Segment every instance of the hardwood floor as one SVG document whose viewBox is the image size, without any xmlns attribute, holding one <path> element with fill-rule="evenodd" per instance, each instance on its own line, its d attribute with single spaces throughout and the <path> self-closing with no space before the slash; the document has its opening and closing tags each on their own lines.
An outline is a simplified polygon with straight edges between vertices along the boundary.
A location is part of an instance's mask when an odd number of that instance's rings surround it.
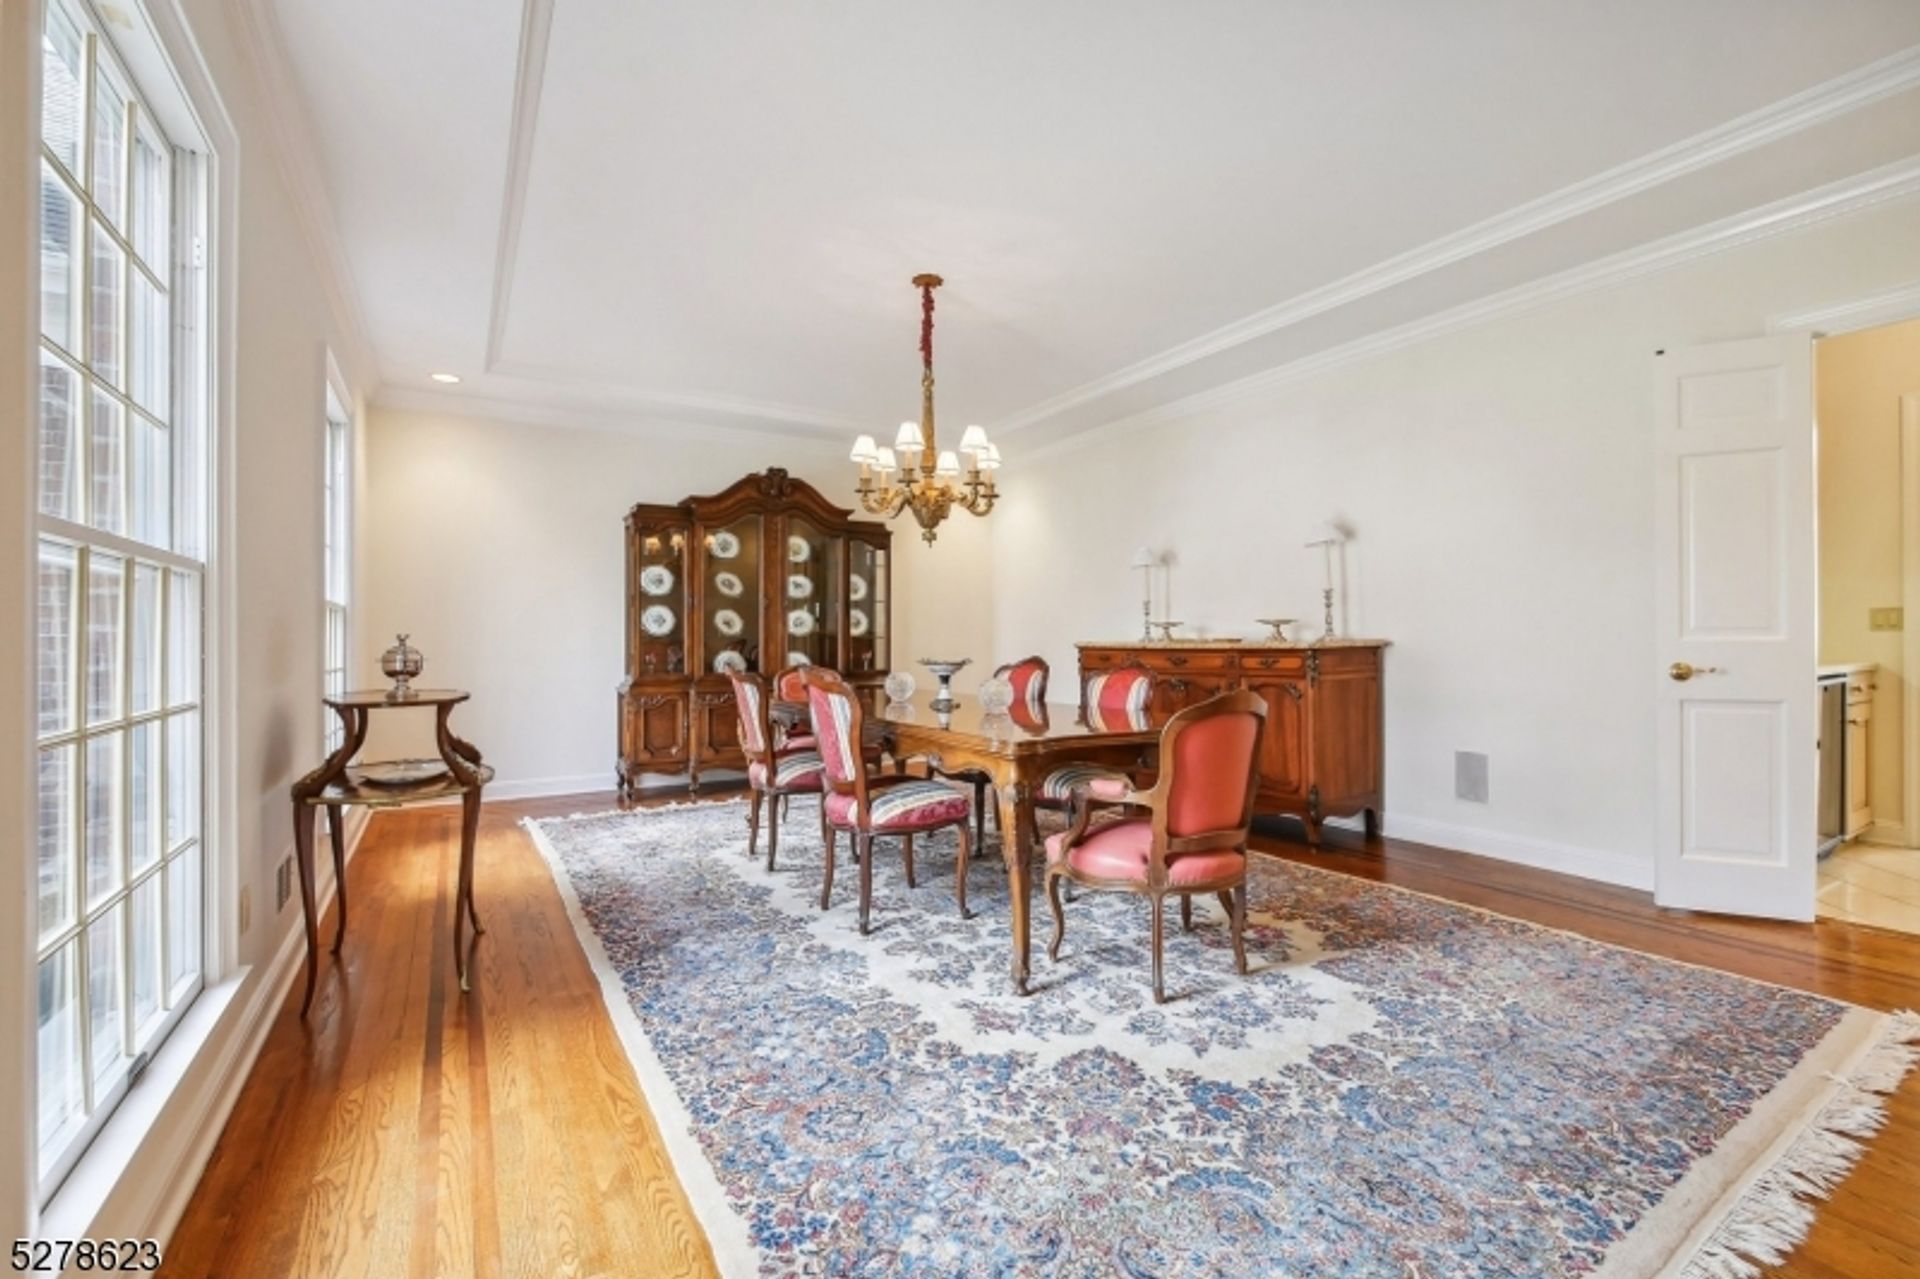
<svg viewBox="0 0 1920 1279">
<path fill-rule="evenodd" d="M 475 951 L 473 997 L 461 999 L 451 964 L 451 876 L 457 861 L 458 809 L 414 809 L 375 816 L 349 872 L 350 924 L 340 967 L 324 964 L 310 1022 L 298 1020 L 298 989 L 283 1008 L 169 1248 L 162 1274 L 182 1276 L 711 1276 L 713 1257 L 676 1178 L 553 883 L 519 819 L 616 807 L 611 794 L 486 805 L 477 857 L 476 894 L 487 933 Z M 1259 846 L 1288 859 L 1397 884 L 1626 946 L 1887 1009 L 1920 1007 L 1920 938 L 1826 919 L 1807 927 L 1659 911 L 1646 895 L 1423 846 L 1333 832 L 1321 853 L 1288 841 L 1284 825 Z M 1857 1170 L 1822 1209 L 1810 1238 L 1775 1275 L 1838 1279 L 1920 1273 L 1920 1072 L 1890 1102 L 1890 1120 Z"/>
</svg>

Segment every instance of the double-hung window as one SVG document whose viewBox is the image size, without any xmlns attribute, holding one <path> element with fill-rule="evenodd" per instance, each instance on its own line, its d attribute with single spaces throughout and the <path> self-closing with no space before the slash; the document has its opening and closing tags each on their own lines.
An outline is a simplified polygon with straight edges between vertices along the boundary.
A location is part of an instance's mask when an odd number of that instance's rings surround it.
<svg viewBox="0 0 1920 1279">
<path fill-rule="evenodd" d="M 324 653 L 323 686 L 326 696 L 338 696 L 346 691 L 350 573 L 350 456 L 351 422 L 336 393 L 329 387 L 326 400 L 324 476 Z M 324 751 L 329 755 L 343 744 L 345 728 L 337 715 L 324 715 Z"/>
<path fill-rule="evenodd" d="M 45 0 L 41 135 L 39 412 L 37 433 L 36 802 L 37 1114 L 40 1188 L 49 1195 L 201 987 L 205 943 L 203 605 L 208 537 L 207 290 L 203 260 L 206 157 L 172 139 L 90 10 L 73 0 Z"/>
</svg>

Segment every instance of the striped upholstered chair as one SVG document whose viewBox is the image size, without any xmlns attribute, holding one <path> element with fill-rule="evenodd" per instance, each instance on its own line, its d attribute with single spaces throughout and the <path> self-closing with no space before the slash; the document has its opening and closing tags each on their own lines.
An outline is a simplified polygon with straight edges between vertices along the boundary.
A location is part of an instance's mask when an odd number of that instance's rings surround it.
<svg viewBox="0 0 1920 1279">
<path fill-rule="evenodd" d="M 1033 656 L 997 667 L 993 677 L 1008 680 L 1013 690 L 1013 700 L 1008 713 L 1015 723 L 1027 727 L 1043 725 L 1046 719 L 1046 696 L 1050 667 L 1043 657 Z M 992 784 L 992 777 L 980 769 L 967 769 L 939 775 L 973 786 L 975 834 L 976 843 L 984 847 L 987 812 L 991 809 L 997 831 L 1000 825 L 998 804 L 988 804 L 988 792 Z"/>
<path fill-rule="evenodd" d="M 1268 706 L 1257 694 L 1241 691 L 1223 694 L 1175 714 L 1162 733 L 1156 784 L 1149 792 L 1127 792 L 1115 798 L 1136 814 L 1094 826 L 1088 790 L 1077 791 L 1072 826 L 1047 840 L 1045 877 L 1055 926 L 1048 957 L 1057 960 L 1064 935 L 1063 884 L 1130 892 L 1149 898 L 1153 997 L 1162 1003 L 1163 902 L 1168 895 L 1180 897 L 1183 929 L 1192 930 L 1191 901 L 1195 893 L 1215 893 L 1227 912 L 1237 971 L 1247 973 L 1244 933 L 1247 899 L 1248 842 L 1257 782 L 1257 749 Z"/>
<path fill-rule="evenodd" d="M 749 856 L 755 855 L 764 804 L 768 829 L 767 871 L 774 870 L 780 824 L 788 799 L 795 794 L 821 795 L 824 791 L 822 760 L 815 750 L 776 747 L 769 715 L 769 703 L 765 686 L 758 674 L 729 672 L 740 721 L 740 741 L 748 762 L 750 794 L 749 823 L 750 827 Z"/>
<path fill-rule="evenodd" d="M 824 879 L 820 905 L 823 910 L 829 906 L 834 871 L 837 834 L 848 832 L 859 864 L 860 886 L 859 924 L 862 935 L 868 933 L 871 907 L 874 840 L 883 837 L 900 837 L 908 887 L 915 887 L 913 837 L 951 827 L 958 831 L 959 849 L 956 873 L 956 898 L 962 919 L 971 917 L 966 902 L 966 878 L 971 851 L 968 796 L 948 785 L 929 779 L 874 777 L 863 755 L 864 712 L 853 689 L 835 673 L 809 667 L 804 675 L 815 736 L 819 740 L 826 790 L 823 800 L 825 849 Z"/>
<path fill-rule="evenodd" d="M 1082 685 L 1081 716 L 1090 725 L 1115 728 L 1139 729 L 1147 725 L 1154 688 L 1154 673 L 1142 663 L 1128 663 L 1108 671 L 1096 672 L 1087 676 Z M 1066 812 L 1076 789 L 1086 787 L 1094 802 L 1111 803 L 1132 787 L 1132 779 L 1123 771 L 1099 764 L 1067 763 L 1042 780 L 1035 798 L 1036 809 Z"/>
<path fill-rule="evenodd" d="M 806 703 L 807 695 L 803 674 L 806 664 L 785 667 L 777 672 L 772 682 L 773 698 L 783 702 Z M 800 729 L 782 729 L 776 724 L 779 745 L 782 749 L 811 750 L 816 749 L 816 743 L 812 735 Z"/>
</svg>

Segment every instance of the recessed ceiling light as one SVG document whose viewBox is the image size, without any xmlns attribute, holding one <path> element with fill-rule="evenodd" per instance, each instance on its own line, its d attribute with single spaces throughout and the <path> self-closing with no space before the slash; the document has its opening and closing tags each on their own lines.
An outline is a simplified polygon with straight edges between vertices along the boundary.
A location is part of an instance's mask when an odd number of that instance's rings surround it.
<svg viewBox="0 0 1920 1279">
<path fill-rule="evenodd" d="M 435 372 L 430 375 L 433 381 L 445 384 L 456 384 L 461 382 L 461 377 L 457 374 L 442 372 Z"/>
</svg>

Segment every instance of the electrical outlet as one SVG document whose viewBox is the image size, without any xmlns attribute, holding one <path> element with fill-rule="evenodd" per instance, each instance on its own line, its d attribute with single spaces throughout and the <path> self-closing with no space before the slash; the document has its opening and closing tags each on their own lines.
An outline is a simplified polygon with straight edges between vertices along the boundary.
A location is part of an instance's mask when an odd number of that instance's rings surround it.
<svg viewBox="0 0 1920 1279">
<path fill-rule="evenodd" d="M 1871 631 L 1899 632 L 1904 630 L 1904 609 L 1900 607 L 1876 607 L 1869 610 L 1869 625 Z"/>
<path fill-rule="evenodd" d="M 1455 787 L 1456 797 L 1462 800 L 1483 804 L 1488 802 L 1489 790 L 1489 761 L 1486 753 L 1455 751 Z"/>
<path fill-rule="evenodd" d="M 277 867 L 276 878 L 276 911 L 284 910 L 291 894 L 292 886 L 292 859 L 290 855 L 283 858 Z"/>
<path fill-rule="evenodd" d="M 251 899 L 250 886 L 243 886 L 240 892 L 238 907 L 238 930 L 241 935 L 245 935 L 250 929 L 251 918 Z"/>
</svg>

